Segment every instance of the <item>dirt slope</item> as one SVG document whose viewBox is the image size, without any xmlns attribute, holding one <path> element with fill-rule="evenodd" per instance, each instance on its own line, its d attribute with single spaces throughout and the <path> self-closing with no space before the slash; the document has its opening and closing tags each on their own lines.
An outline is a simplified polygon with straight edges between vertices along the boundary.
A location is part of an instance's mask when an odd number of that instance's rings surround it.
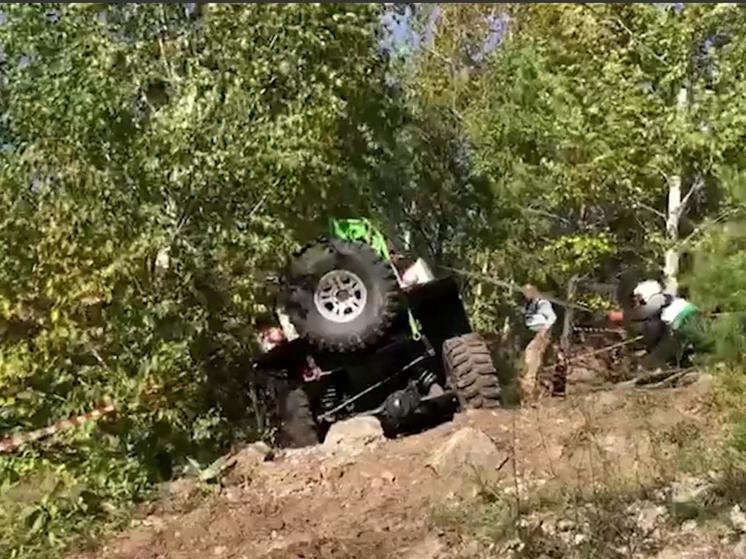
<svg viewBox="0 0 746 559">
<path fill-rule="evenodd" d="M 330 455 L 319 448 L 281 454 L 273 461 L 263 463 L 200 502 L 191 512 L 169 510 L 168 502 L 158 506 L 128 530 L 88 554 L 75 554 L 74 559 L 105 557 L 113 559 L 203 559 L 211 557 L 238 559 L 333 559 L 337 558 L 386 559 L 429 559 L 461 556 L 448 532 L 432 522 L 434 507 L 464 494 L 462 479 L 439 479 L 427 464 L 429 457 L 460 428 L 471 425 L 486 433 L 509 460 L 495 491 L 523 491 L 523 487 L 553 483 L 560 487 L 581 487 L 603 480 L 607 474 L 640 478 L 660 476 L 667 463 L 666 458 L 690 433 L 706 434 L 704 441 L 716 436 L 716 425 L 706 417 L 705 400 L 706 386 L 700 383 L 678 390 L 603 392 L 548 402 L 535 409 L 471 412 L 457 416 L 454 421 L 424 433 L 393 441 L 382 441 L 356 455 Z"/>
</svg>

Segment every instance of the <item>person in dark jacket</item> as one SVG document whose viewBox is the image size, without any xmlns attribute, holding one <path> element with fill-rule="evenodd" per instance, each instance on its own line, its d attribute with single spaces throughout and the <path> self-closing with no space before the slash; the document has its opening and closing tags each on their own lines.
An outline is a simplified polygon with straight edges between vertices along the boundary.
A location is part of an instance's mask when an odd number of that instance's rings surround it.
<svg viewBox="0 0 746 559">
<path fill-rule="evenodd" d="M 698 308 L 686 299 L 665 293 L 660 283 L 654 280 L 647 280 L 638 284 L 633 291 L 629 308 L 623 312 L 613 312 L 608 315 L 612 322 L 627 321 L 638 328 L 644 338 L 647 354 L 643 360 L 643 367 L 648 368 L 662 367 L 666 365 L 679 365 L 689 351 L 696 349 L 705 350 L 706 346 L 703 330 L 704 325 Z"/>
</svg>

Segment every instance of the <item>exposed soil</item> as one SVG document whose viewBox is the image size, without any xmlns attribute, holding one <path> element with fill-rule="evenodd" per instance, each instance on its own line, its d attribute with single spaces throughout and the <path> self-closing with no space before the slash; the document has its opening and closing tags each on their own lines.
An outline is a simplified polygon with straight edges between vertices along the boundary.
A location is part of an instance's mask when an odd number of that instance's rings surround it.
<svg viewBox="0 0 746 559">
<path fill-rule="evenodd" d="M 433 507 L 460 493 L 464 481 L 439 478 L 427 465 L 428 457 L 459 428 L 472 425 L 487 434 L 506 457 L 514 457 L 505 468 L 504 488 L 515 488 L 524 481 L 564 480 L 567 484 L 587 484 L 604 468 L 617 469 L 621 475 L 645 475 L 650 461 L 690 431 L 716 432 L 703 407 L 705 387 L 700 383 L 682 389 L 650 391 L 612 391 L 550 400 L 533 409 L 470 412 L 458 415 L 454 421 L 418 435 L 373 444 L 356 455 L 328 454 L 320 447 L 280 453 L 273 461 L 260 463 L 241 481 L 217 488 L 191 511 L 173 510 L 173 503 L 164 500 L 134 522 L 133 527 L 103 544 L 100 549 L 74 555 L 70 559 L 108 558 L 113 559 L 204 559 L 210 557 L 245 559 L 365 559 L 450 557 L 443 535 L 431 521 Z"/>
</svg>

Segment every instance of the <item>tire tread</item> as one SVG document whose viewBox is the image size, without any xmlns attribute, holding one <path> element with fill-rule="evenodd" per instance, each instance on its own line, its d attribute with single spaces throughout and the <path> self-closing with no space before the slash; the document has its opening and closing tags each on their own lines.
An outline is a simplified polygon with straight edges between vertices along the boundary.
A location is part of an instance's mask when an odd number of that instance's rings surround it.
<svg viewBox="0 0 746 559">
<path fill-rule="evenodd" d="M 487 344 L 479 334 L 471 333 L 446 340 L 443 345 L 443 359 L 446 372 L 452 384 L 463 407 L 472 409 L 501 407 L 502 400 L 499 379 Z"/>
</svg>

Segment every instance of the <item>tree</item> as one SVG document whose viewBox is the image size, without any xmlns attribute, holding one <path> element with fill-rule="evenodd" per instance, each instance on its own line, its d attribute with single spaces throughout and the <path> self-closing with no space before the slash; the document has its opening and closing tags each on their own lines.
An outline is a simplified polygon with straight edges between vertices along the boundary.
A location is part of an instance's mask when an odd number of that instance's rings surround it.
<svg viewBox="0 0 746 559">
<path fill-rule="evenodd" d="M 475 172 L 493 182 L 495 205 L 515 207 L 518 217 L 510 223 L 511 241 L 501 245 L 482 245 L 493 265 L 487 265 L 517 279 L 532 277 L 551 289 L 569 289 L 578 278 L 606 281 L 631 264 L 659 274 L 664 252 L 680 248 L 679 236 L 692 234 L 699 221 L 718 210 L 720 181 L 715 164 L 726 154 L 731 136 L 739 137 L 740 123 L 725 124 L 720 116 L 737 91 L 735 74 L 720 71 L 713 82 L 712 67 L 732 68 L 741 47 L 733 51 L 710 40 L 706 65 L 699 54 L 708 38 L 737 29 L 744 12 L 740 7 L 687 5 L 684 11 L 650 5 L 571 5 L 541 6 L 504 4 L 485 6 L 442 5 L 441 23 L 432 48 L 422 54 L 419 77 L 433 102 L 447 103 L 462 117 L 475 151 Z M 479 60 L 464 55 L 483 45 L 486 30 L 496 17 L 505 22 L 499 47 Z M 681 176 L 684 204 L 673 212 L 682 223 L 667 222 L 666 207 L 672 176 Z M 685 115 L 677 108 L 676 100 L 682 84 L 687 83 L 689 99 Z M 703 123 L 719 121 L 720 125 L 703 132 Z"/>
<path fill-rule="evenodd" d="M 117 400 L 119 418 L 103 431 L 77 431 L 68 438 L 29 449 L 21 456 L 0 456 L 0 487 L 11 487 L 29 471 L 48 472 L 62 489 L 47 498 L 65 514 L 49 516 L 40 500 L 31 533 L 16 523 L 22 510 L 1 506 L 2 556 L 64 544 L 68 534 L 63 519 L 107 517 L 108 501 L 125 502 L 182 465 L 187 455 L 203 462 L 241 436 L 261 437 L 262 398 L 242 386 L 253 383 L 248 365 L 254 348 L 253 320 L 270 302 L 261 287 L 263 270 L 278 270 L 281 255 L 318 228 L 333 199 L 343 208 L 361 204 L 359 192 L 347 188 L 348 162 L 336 130 L 367 127 L 376 115 L 353 110 L 351 100 L 388 95 L 382 85 L 385 61 L 378 51 L 377 5 L 234 5 L 50 4 L 7 6 L 0 36 L 5 51 L 1 97 L 4 148 L 1 154 L 0 248 L 0 432 L 32 429 L 85 410 L 105 396 Z M 72 483 L 84 483 L 84 501 L 67 492 Z M 374 145 L 363 143 L 363 155 L 374 153 Z"/>
</svg>

